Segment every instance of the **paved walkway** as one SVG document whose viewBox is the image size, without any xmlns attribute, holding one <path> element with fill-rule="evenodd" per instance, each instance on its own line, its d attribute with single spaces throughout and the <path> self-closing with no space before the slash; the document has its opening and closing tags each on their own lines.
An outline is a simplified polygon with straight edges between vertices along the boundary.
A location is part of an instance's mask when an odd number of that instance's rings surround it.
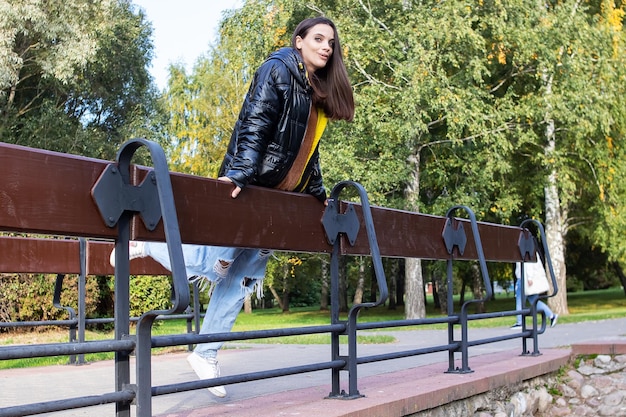
<svg viewBox="0 0 626 417">
<path fill-rule="evenodd" d="M 0 371 L 0 408 L 37 402 L 90 395 L 97 395 L 114 390 L 114 370 L 112 361 L 104 361 L 81 366 L 56 366 Z M 242 404 L 249 404 L 250 399 L 277 393 L 289 397 L 290 391 L 311 388 L 322 398 L 330 392 L 330 370 L 231 385 L 226 387 L 229 394 L 225 399 L 214 398 L 206 389 L 161 396 L 153 398 L 153 412 L 154 416 L 215 415 L 212 411 L 240 408 Z M 218 354 L 223 375 L 265 370 L 331 360 L 329 345 L 248 345 L 231 343 Z M 539 343 L 540 349 L 567 347 L 579 342 L 596 342 L 604 340 L 626 339 L 626 318 L 570 324 L 560 324 L 540 336 Z M 447 343 L 447 332 L 443 330 L 413 330 L 376 332 L 393 335 L 398 341 L 392 344 L 359 346 L 359 356 L 413 349 Z M 432 365 L 442 373 L 447 369 L 447 353 L 443 352 L 369 364 L 359 365 L 359 380 L 378 375 L 405 371 L 410 368 Z M 153 385 L 163 385 L 194 380 L 195 375 L 186 362 L 187 352 L 153 356 Z M 521 351 L 521 339 L 470 347 L 470 357 L 497 353 L 516 357 Z M 113 404 L 50 414 L 56 416 L 85 416 L 94 417 L 115 415 Z M 469 340 L 501 335 L 512 330 L 500 327 L 489 329 L 470 329 Z M 469 360 L 470 369 L 483 362 L 482 357 Z M 347 384 L 347 378 L 342 374 L 342 384 Z M 201 414 L 191 414 L 194 410 L 202 410 Z"/>
</svg>

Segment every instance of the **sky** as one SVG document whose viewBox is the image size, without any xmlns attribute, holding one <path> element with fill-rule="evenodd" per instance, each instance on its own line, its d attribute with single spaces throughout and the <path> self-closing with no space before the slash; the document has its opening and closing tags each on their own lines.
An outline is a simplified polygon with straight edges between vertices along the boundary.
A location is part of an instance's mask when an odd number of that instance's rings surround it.
<svg viewBox="0 0 626 417">
<path fill-rule="evenodd" d="M 166 86 L 168 73 L 167 68 L 172 63 L 183 63 L 188 70 L 192 68 L 198 57 L 209 50 L 209 45 L 216 40 L 218 24 L 221 19 L 223 11 L 242 7 L 244 0 L 133 0 L 133 3 L 142 8 L 153 27 L 153 40 L 155 56 L 150 71 L 159 89 L 163 90 Z"/>
</svg>

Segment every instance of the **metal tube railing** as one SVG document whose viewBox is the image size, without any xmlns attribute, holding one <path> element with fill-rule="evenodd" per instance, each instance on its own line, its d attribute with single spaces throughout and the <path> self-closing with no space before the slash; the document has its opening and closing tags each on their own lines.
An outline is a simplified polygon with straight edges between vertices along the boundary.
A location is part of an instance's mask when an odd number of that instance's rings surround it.
<svg viewBox="0 0 626 417">
<path fill-rule="evenodd" d="M 0 410 L 0 417 L 17 417 L 61 411 L 99 405 L 115 403 L 129 403 L 134 399 L 135 395 L 134 391 L 128 389 L 122 391 L 91 396 L 85 396 L 60 400 L 17 406 L 2 408 Z"/>
</svg>

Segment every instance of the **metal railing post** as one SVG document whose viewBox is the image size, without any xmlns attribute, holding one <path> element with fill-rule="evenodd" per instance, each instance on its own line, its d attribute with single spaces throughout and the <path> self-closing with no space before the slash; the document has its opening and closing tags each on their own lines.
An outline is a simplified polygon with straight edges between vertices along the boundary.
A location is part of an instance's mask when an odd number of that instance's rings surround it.
<svg viewBox="0 0 626 417">
<path fill-rule="evenodd" d="M 87 249 L 86 240 L 83 238 L 79 238 L 80 266 L 80 272 L 78 278 L 78 342 L 81 343 L 85 342 L 86 322 L 86 277 L 87 269 L 86 265 Z M 78 364 L 85 364 L 85 354 L 78 354 Z"/>
<path fill-rule="evenodd" d="M 458 205 L 449 209 L 446 215 L 447 219 L 444 226 L 443 237 L 450 257 L 448 270 L 449 280 L 449 286 L 448 290 L 449 298 L 452 291 L 451 286 L 451 279 L 452 269 L 451 265 L 454 255 L 454 248 L 456 247 L 459 253 L 463 255 L 467 241 L 462 222 L 457 221 L 453 225 L 453 213 L 457 210 L 462 209 L 468 214 L 473 236 L 482 277 L 485 288 L 485 294 L 482 299 L 470 300 L 464 303 L 461 307 L 460 321 L 461 329 L 461 345 L 460 345 L 462 365 L 460 369 L 457 369 L 453 372 L 466 373 L 473 372 L 469 367 L 469 354 L 468 315 L 467 310 L 470 304 L 486 302 L 492 298 L 492 289 L 477 222 L 474 212 L 467 206 Z M 449 368 L 454 367 L 453 363 L 449 363 Z M 454 351 L 451 358 L 454 362 Z M 448 343 L 453 343 L 450 339 Z M 453 326 L 452 322 L 449 326 Z"/>
<path fill-rule="evenodd" d="M 130 294 L 129 287 L 130 276 L 129 271 L 130 267 L 129 256 L 130 224 L 132 216 L 131 212 L 124 212 L 118 221 L 118 238 L 115 245 L 115 273 L 114 336 L 117 341 L 123 340 L 130 337 L 130 307 L 129 298 Z M 115 390 L 119 392 L 128 388 L 130 384 L 130 356 L 129 352 L 121 351 L 115 353 Z M 116 417 L 130 417 L 130 402 L 116 402 Z"/>
<path fill-rule="evenodd" d="M 147 230 L 154 230 L 160 220 L 162 220 L 170 259 L 172 276 L 171 308 L 167 310 L 154 310 L 144 313 L 137 322 L 136 337 L 136 391 L 137 417 L 148 417 L 152 416 L 151 401 L 152 390 L 151 375 L 151 353 L 152 343 L 151 336 L 152 324 L 158 315 L 180 313 L 188 307 L 190 299 L 189 288 L 182 249 L 182 245 L 168 167 L 163 149 L 157 143 L 144 139 L 132 139 L 122 146 L 117 157 L 117 166 L 109 165 L 94 187 L 92 194 L 106 223 L 111 227 L 116 223 L 115 214 L 122 213 L 117 222 L 119 238 L 116 242 L 116 310 L 120 304 L 116 317 L 116 338 L 129 337 L 129 299 L 128 282 L 129 272 L 128 243 L 130 239 L 130 221 L 134 213 L 139 212 Z M 130 184 L 130 163 L 135 151 L 142 146 L 148 148 L 155 169 L 149 172 L 143 182 L 137 186 Z M 121 357 L 126 352 L 120 352 L 119 371 L 116 375 L 116 389 L 119 391 L 129 386 L 130 382 L 128 371 L 127 357 Z M 126 404 L 118 404 L 119 410 L 117 414 L 126 416 L 130 411 Z M 117 279 L 122 279 L 119 290 Z M 125 319 L 117 316 L 125 314 Z M 117 198 L 109 198 L 117 194 Z"/>
<path fill-rule="evenodd" d="M 330 263 L 330 275 L 331 281 L 330 285 L 331 315 L 331 324 L 337 324 L 342 323 L 339 317 L 339 268 L 340 248 L 340 241 L 338 238 L 334 243 Z M 331 332 L 331 361 L 346 359 L 340 355 L 340 335 L 346 333 Z M 331 391 L 328 397 L 338 397 L 341 395 L 340 390 L 340 369 L 332 369 L 331 374 Z"/>
<path fill-rule="evenodd" d="M 533 325 L 530 336 L 533 340 L 533 352 L 529 355 L 536 356 L 541 355 L 538 345 L 538 334 L 543 333 L 547 326 L 547 322 L 548 318 L 542 310 L 542 325 L 540 329 L 538 328 L 537 313 L 537 304 L 540 300 L 554 297 L 558 292 L 558 285 L 554 271 L 543 225 L 538 221 L 534 219 L 526 219 L 519 225 L 522 229 L 518 242 L 518 246 L 523 260 L 532 259 L 538 251 L 536 238 L 535 240 L 527 226 L 531 224 L 537 229 L 545 258 L 545 262 L 542 266 L 545 270 L 545 264 L 549 265 L 547 272 L 549 274 L 553 289 L 552 293 L 545 295 L 539 295 L 532 304 L 531 309 L 531 314 L 533 321 Z M 517 283 L 521 286 L 520 290 L 523 308 L 526 303 L 526 297 L 523 278 Z M 527 344 L 526 337 L 522 337 L 522 355 L 528 355 Z M 521 277 L 524 277 L 525 262 L 521 262 Z M 525 317 L 522 313 L 522 331 L 525 332 Z M 539 257 L 536 262 L 543 262 Z"/>
<path fill-rule="evenodd" d="M 338 281 L 338 262 L 340 242 L 339 236 L 342 232 L 347 238 L 350 244 L 354 245 L 360 226 L 353 204 L 348 204 L 345 214 L 340 213 L 339 195 L 343 189 L 350 186 L 356 189 L 359 195 L 362 208 L 363 218 L 379 292 L 376 302 L 353 305 L 349 312 L 347 321 L 348 349 L 347 366 L 349 381 L 349 392 L 340 394 L 341 398 L 357 398 L 361 396 L 358 390 L 357 377 L 357 319 L 359 311 L 363 308 L 375 307 L 384 303 L 388 297 L 388 288 L 375 231 L 369 199 L 365 190 L 362 185 L 352 181 L 344 181 L 337 184 L 333 189 L 322 219 L 328 241 L 333 245 L 333 259 L 331 259 L 331 304 L 337 308 L 336 319 L 338 323 L 339 288 Z M 339 359 L 339 335 L 333 334 L 332 359 Z M 333 391 L 330 396 L 339 396 L 335 388 L 339 384 L 339 370 L 333 370 Z"/>
</svg>

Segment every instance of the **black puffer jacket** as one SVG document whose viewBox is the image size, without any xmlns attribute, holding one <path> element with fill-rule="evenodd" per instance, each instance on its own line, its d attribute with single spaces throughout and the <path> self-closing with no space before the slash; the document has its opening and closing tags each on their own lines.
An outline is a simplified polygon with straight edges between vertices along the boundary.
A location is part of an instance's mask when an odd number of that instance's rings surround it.
<svg viewBox="0 0 626 417">
<path fill-rule="evenodd" d="M 294 48 L 282 48 L 271 55 L 259 68 L 255 74 L 236 123 L 219 174 L 228 177 L 238 186 L 243 188 L 248 184 L 274 188 L 284 179 L 295 159 L 306 131 L 308 119 L 311 108 L 311 88 L 306 77 L 304 64 L 299 53 Z M 323 186 L 319 160 L 318 148 L 314 152 L 302 178 L 308 178 L 305 188 L 300 191 L 313 195 L 323 202 L 327 196 Z"/>
</svg>

